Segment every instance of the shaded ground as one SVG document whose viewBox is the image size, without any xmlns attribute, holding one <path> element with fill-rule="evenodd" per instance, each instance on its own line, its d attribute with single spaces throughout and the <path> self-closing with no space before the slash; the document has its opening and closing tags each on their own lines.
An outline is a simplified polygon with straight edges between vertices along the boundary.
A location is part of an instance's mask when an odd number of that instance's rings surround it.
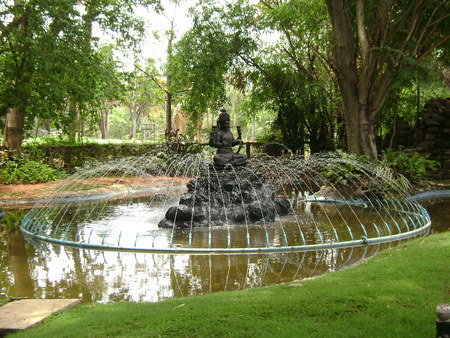
<svg viewBox="0 0 450 338">
<path fill-rule="evenodd" d="M 152 177 L 148 178 L 134 177 L 129 177 L 120 179 L 104 177 L 90 180 L 76 180 L 77 190 L 65 195 L 68 196 L 81 196 L 97 194 L 124 189 L 124 187 L 137 188 L 143 188 L 160 186 L 164 185 L 183 185 L 187 183 L 190 178 L 170 177 Z M 0 185 L 0 208 L 7 209 L 28 208 L 32 206 L 35 201 L 52 198 L 69 183 L 74 181 L 63 180 L 54 182 L 34 184 Z M 425 191 L 436 190 L 450 189 L 450 180 L 442 181 L 430 182 L 425 186 L 417 187 L 413 194 Z"/>
<path fill-rule="evenodd" d="M 190 178 L 182 178 L 178 177 L 174 178 L 162 177 L 140 178 L 134 177 L 121 178 L 123 179 L 113 178 L 101 178 L 89 180 L 79 180 L 73 181 L 63 180 L 54 182 L 34 184 L 0 185 L 0 208 L 6 209 L 29 208 L 35 201 L 48 199 L 57 196 L 62 196 L 60 192 L 64 192 L 64 196 L 82 196 L 98 194 L 126 189 L 147 188 L 156 187 L 164 185 L 183 185 L 187 183 Z M 76 185 L 76 189 L 65 189 L 68 184 L 72 184 Z"/>
</svg>

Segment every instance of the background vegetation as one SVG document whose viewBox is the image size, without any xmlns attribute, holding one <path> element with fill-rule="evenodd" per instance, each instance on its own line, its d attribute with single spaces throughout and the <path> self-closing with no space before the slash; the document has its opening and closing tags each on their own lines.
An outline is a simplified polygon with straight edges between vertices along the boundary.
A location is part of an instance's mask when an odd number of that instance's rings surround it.
<svg viewBox="0 0 450 338">
<path fill-rule="evenodd" d="M 448 96 L 449 74 L 448 68 L 449 2 L 416 0 L 386 2 L 299 0 L 226 0 L 208 0 L 193 4 L 189 13 L 192 25 L 177 37 L 174 27 L 178 24 L 166 14 L 164 4 L 187 5 L 183 0 L 84 1 L 64 0 L 55 3 L 42 0 L 10 0 L 0 4 L 0 126 L 3 131 L 2 142 L 4 150 L 20 150 L 29 138 L 37 139 L 42 135 L 56 135 L 69 144 L 83 144 L 86 137 L 108 140 L 161 143 L 169 139 L 205 141 L 210 126 L 216 123 L 218 107 L 229 108 L 234 125 L 242 125 L 244 140 L 282 141 L 293 153 L 304 154 L 340 149 L 375 159 L 381 149 L 392 146 L 392 139 L 400 122 L 415 125 L 424 102 L 434 96 Z M 140 41 L 152 37 L 139 13 L 145 8 L 166 17 L 172 29 L 156 34 L 165 44 L 165 59 L 162 64 L 150 59 L 138 61 Z M 126 68 L 117 56 L 119 51 L 135 61 L 133 66 Z M 173 123 L 174 118 L 187 120 L 186 130 L 180 135 L 178 125 Z M 108 36 L 109 44 L 100 44 L 100 37 Z"/>
</svg>

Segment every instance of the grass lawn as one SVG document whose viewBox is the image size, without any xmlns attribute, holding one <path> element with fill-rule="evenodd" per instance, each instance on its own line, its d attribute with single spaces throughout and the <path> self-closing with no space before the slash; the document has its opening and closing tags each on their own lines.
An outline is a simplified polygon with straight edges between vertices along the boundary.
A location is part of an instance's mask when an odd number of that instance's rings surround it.
<svg viewBox="0 0 450 338">
<path fill-rule="evenodd" d="M 223 292 L 202 296 L 168 300 L 160 303 L 128 303 L 83 305 L 52 316 L 37 328 L 17 334 L 26 337 L 107 337 L 112 336 L 133 337 L 137 336 L 156 337 L 326 337 L 435 337 L 435 309 L 438 304 L 450 302 L 450 231 L 415 240 L 385 251 L 356 267 L 335 273 L 330 273 L 311 280 L 295 282 L 301 286 L 291 287 L 292 283 L 234 292 Z"/>
</svg>

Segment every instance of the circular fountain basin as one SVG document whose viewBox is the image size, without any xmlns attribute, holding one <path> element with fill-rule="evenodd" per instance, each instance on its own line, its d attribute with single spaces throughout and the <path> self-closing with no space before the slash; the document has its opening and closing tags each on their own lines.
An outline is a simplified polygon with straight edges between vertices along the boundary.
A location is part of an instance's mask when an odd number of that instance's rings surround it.
<svg viewBox="0 0 450 338">
<path fill-rule="evenodd" d="M 206 178 L 205 182 L 218 181 L 223 174 L 210 165 L 204 155 L 185 155 L 162 161 L 154 156 L 126 159 L 85 169 L 67 181 L 66 185 L 55 191 L 55 198 L 38 203 L 23 219 L 20 228 L 28 239 L 78 248 L 124 251 L 174 253 L 260 253 L 302 251 L 361 246 L 389 242 L 428 233 L 431 223 L 428 213 L 418 202 L 407 198 L 409 194 L 398 182 L 369 163 L 352 162 L 331 156 L 319 156 L 308 158 L 276 158 L 268 157 L 252 159 L 244 169 L 247 183 L 233 184 L 234 189 L 230 194 L 243 197 L 236 200 L 246 208 L 245 196 L 250 195 L 252 203 L 260 203 L 256 187 L 270 186 L 272 195 L 289 202 L 289 211 L 286 215 L 276 214 L 269 220 L 263 218 L 251 223 L 251 215 L 247 214 L 240 223 L 231 222 L 230 206 L 216 197 L 226 195 L 228 188 L 207 186 L 201 192 L 199 202 L 209 212 L 201 227 L 183 219 L 183 228 L 177 227 L 177 220 L 173 219 L 173 228 L 161 228 L 157 225 L 165 217 L 168 209 L 181 203 L 181 196 L 187 192 L 196 193 L 197 189 L 187 182 L 197 177 Z M 86 190 L 80 182 L 90 182 L 91 186 L 98 187 L 106 176 L 116 182 L 100 189 Z M 226 221 L 212 222 L 214 213 L 221 213 Z M 240 176 L 234 168 L 227 168 L 229 175 Z M 270 207 L 268 200 L 263 203 L 261 209 Z"/>
</svg>

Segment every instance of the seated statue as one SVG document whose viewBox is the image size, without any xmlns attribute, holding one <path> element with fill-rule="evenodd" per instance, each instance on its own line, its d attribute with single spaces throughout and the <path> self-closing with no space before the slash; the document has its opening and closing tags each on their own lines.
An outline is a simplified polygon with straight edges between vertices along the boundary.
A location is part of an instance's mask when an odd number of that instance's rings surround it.
<svg viewBox="0 0 450 338">
<path fill-rule="evenodd" d="M 233 166 L 242 166 L 246 164 L 248 157 L 244 154 L 233 153 L 232 147 L 238 145 L 244 145 L 238 128 L 239 136 L 236 140 L 230 130 L 230 115 L 223 109 L 219 115 L 217 122 L 218 127 L 213 127 L 211 132 L 209 146 L 217 148 L 217 152 L 213 159 L 215 166 L 222 168 L 229 164 Z"/>
</svg>

